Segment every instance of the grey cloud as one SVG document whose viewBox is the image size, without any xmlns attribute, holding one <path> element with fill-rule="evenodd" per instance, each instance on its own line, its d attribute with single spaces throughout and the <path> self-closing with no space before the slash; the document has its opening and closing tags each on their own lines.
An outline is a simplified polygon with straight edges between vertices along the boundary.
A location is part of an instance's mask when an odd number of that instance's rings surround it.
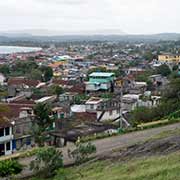
<svg viewBox="0 0 180 180">
<path fill-rule="evenodd" d="M 29 29 L 39 29 L 44 28 L 54 30 L 54 29 L 58 30 L 62 29 L 68 31 L 77 30 L 75 31 L 98 29 L 122 29 L 122 31 L 130 33 L 148 33 L 171 32 L 180 32 L 180 24 L 178 23 L 180 20 L 180 13 L 179 9 L 180 5 L 180 0 L 0 0 L 0 30 Z"/>
</svg>

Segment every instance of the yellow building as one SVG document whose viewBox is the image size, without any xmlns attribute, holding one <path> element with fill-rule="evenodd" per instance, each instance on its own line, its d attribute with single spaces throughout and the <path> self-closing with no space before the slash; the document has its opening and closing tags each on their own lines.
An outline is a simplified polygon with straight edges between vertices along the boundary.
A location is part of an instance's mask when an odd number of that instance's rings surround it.
<svg viewBox="0 0 180 180">
<path fill-rule="evenodd" d="M 67 63 L 67 61 L 57 61 L 59 62 L 54 62 L 54 63 L 47 65 L 50 67 L 54 69 L 59 67 L 60 66 L 68 64 Z"/>
<path fill-rule="evenodd" d="M 160 62 L 169 63 L 180 63 L 180 55 L 166 54 L 162 54 L 164 55 L 160 55 L 159 54 L 158 59 Z"/>
</svg>

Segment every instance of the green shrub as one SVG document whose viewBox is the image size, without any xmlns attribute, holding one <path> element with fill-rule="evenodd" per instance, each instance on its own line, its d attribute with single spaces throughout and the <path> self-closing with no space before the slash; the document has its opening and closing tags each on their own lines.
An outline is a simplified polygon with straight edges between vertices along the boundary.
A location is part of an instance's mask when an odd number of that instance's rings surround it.
<svg viewBox="0 0 180 180">
<path fill-rule="evenodd" d="M 4 160 L 6 161 L 1 161 L 0 164 L 0 176 L 3 177 L 9 176 L 11 175 L 20 173 L 22 170 L 22 165 L 15 160 Z"/>
<path fill-rule="evenodd" d="M 31 162 L 30 165 L 30 169 L 34 171 L 35 173 L 41 177 L 45 178 L 50 177 L 54 175 L 55 175 L 56 170 L 62 167 L 63 167 L 63 159 L 62 152 L 61 152 L 55 148 L 53 147 L 45 147 L 38 150 L 36 155 L 36 159 Z"/>
<path fill-rule="evenodd" d="M 69 156 L 69 157 L 74 159 L 76 164 L 80 164 L 86 162 L 89 158 L 90 155 L 96 152 L 96 146 L 92 144 L 89 142 L 86 144 L 81 144 L 83 143 L 76 144 L 76 149 L 72 151 L 70 151 L 68 152 Z"/>
</svg>

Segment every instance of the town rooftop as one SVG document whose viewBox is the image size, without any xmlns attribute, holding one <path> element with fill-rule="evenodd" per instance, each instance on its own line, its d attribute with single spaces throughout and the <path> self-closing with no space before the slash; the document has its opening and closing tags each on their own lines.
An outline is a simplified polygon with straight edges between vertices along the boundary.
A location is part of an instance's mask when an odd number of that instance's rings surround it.
<svg viewBox="0 0 180 180">
<path fill-rule="evenodd" d="M 94 72 L 90 74 L 89 77 L 110 77 L 114 75 L 114 73 L 100 72 Z"/>
</svg>

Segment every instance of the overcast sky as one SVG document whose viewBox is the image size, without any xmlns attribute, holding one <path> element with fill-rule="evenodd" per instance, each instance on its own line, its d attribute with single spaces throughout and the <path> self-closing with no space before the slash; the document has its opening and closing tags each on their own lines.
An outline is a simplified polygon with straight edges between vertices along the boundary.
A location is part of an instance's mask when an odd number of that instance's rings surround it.
<svg viewBox="0 0 180 180">
<path fill-rule="evenodd" d="M 167 32 L 176 32 L 180 33 L 180 0 L 0 0 L 0 31 L 4 31 L 34 29 L 44 29 L 61 31 L 72 32 L 96 31 L 110 29 L 121 30 L 126 33 L 131 34 L 147 34 Z"/>
</svg>

